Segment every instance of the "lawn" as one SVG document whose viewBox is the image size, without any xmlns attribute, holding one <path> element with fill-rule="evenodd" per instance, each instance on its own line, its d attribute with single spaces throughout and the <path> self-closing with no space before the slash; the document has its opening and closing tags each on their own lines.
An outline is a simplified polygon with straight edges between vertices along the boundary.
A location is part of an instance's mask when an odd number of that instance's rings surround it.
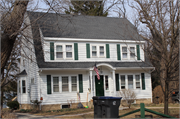
<svg viewBox="0 0 180 119">
<path fill-rule="evenodd" d="M 63 116 L 58 116 L 54 118 L 63 118 L 61 119 L 66 118 L 94 118 L 94 114 L 93 113 L 91 114 L 80 115 L 74 116 L 67 116 L 69 115 L 62 117 Z M 179 109 L 177 108 L 173 109 L 170 109 L 169 111 L 169 115 L 174 117 L 179 118 Z M 137 109 L 133 108 L 132 108 L 130 109 L 120 110 L 119 113 L 119 115 L 122 115 L 126 113 L 130 112 Z M 140 115 L 140 112 L 135 113 L 121 118 L 135 118 L 135 115 Z M 154 114 L 148 113 L 150 112 L 145 112 L 145 115 L 153 115 L 153 118 L 164 118 L 162 117 Z M 158 112 L 163 113 L 163 109 L 154 109 L 152 110 Z"/>
<path fill-rule="evenodd" d="M 156 104 L 152 103 L 150 104 L 145 104 L 145 107 L 164 107 L 164 103 L 162 103 Z M 180 107 L 180 105 L 177 103 L 169 103 L 169 107 Z M 132 106 L 130 107 L 135 108 L 140 108 L 140 104 L 132 104 Z"/>
</svg>

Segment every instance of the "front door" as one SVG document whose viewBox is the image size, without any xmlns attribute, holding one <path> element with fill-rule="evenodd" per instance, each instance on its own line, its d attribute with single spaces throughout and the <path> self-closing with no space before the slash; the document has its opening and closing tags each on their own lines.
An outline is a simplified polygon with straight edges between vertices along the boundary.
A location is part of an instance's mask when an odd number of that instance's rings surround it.
<svg viewBox="0 0 180 119">
<path fill-rule="evenodd" d="M 100 75 L 100 80 L 97 79 L 97 76 L 95 76 L 95 84 L 96 92 L 96 96 L 104 96 L 104 90 L 103 79 L 103 75 Z"/>
</svg>

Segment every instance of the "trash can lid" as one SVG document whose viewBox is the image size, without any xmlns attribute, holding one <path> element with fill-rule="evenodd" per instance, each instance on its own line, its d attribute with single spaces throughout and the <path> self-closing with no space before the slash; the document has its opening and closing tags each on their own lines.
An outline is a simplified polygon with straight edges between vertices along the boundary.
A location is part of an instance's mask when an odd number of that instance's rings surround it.
<svg viewBox="0 0 180 119">
<path fill-rule="evenodd" d="M 94 95 L 93 99 L 121 99 L 123 97 L 115 97 L 105 96 L 101 96 L 97 97 L 99 96 L 95 97 Z"/>
</svg>

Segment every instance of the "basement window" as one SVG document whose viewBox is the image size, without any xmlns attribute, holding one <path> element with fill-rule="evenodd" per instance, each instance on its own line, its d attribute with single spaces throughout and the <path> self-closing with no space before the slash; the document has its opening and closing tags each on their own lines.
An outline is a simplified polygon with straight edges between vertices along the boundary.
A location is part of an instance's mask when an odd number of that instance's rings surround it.
<svg viewBox="0 0 180 119">
<path fill-rule="evenodd" d="M 62 105 L 62 109 L 66 108 L 70 108 L 70 105 L 68 104 L 66 105 Z"/>
</svg>

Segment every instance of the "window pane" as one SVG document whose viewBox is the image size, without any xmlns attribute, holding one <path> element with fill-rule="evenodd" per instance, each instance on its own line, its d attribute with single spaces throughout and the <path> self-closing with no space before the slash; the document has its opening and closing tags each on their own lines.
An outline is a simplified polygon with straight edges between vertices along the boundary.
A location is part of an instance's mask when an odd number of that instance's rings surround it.
<svg viewBox="0 0 180 119">
<path fill-rule="evenodd" d="M 66 84 L 62 85 L 62 91 L 69 91 L 68 85 L 67 84 L 65 85 Z"/>
<path fill-rule="evenodd" d="M 133 89 L 133 75 L 128 75 L 128 89 Z"/>
<path fill-rule="evenodd" d="M 77 91 L 77 84 L 72 84 L 72 91 Z"/>
<path fill-rule="evenodd" d="M 137 82 L 141 81 L 140 80 L 140 76 L 139 75 L 135 75 L 136 81 Z"/>
<path fill-rule="evenodd" d="M 100 46 L 100 51 L 104 51 L 104 46 Z"/>
<path fill-rule="evenodd" d="M 56 57 L 59 58 L 63 58 L 63 52 L 56 52 Z"/>
<path fill-rule="evenodd" d="M 27 88 L 23 87 L 23 93 L 26 93 L 26 89 Z"/>
<path fill-rule="evenodd" d="M 100 52 L 100 56 L 104 56 L 104 52 Z"/>
<path fill-rule="evenodd" d="M 136 82 L 136 88 L 140 88 L 140 82 Z"/>
<path fill-rule="evenodd" d="M 123 58 L 127 58 L 127 53 L 123 53 Z"/>
<path fill-rule="evenodd" d="M 108 80 L 108 76 L 105 76 L 105 84 L 106 90 L 109 90 Z"/>
<path fill-rule="evenodd" d="M 68 77 L 62 77 L 62 83 L 68 83 Z"/>
<path fill-rule="evenodd" d="M 22 86 L 25 86 L 25 80 L 22 80 Z"/>
<path fill-rule="evenodd" d="M 34 78 L 31 79 L 31 84 L 34 84 Z"/>
<path fill-rule="evenodd" d="M 127 47 L 122 47 L 122 52 L 127 52 Z"/>
<path fill-rule="evenodd" d="M 96 51 L 96 46 L 92 46 L 92 51 Z"/>
<path fill-rule="evenodd" d="M 125 89 L 125 75 L 121 75 L 121 89 Z"/>
<path fill-rule="evenodd" d="M 62 77 L 62 91 L 69 91 L 68 82 L 68 77 Z"/>
<path fill-rule="evenodd" d="M 59 85 L 59 78 L 57 77 L 53 77 L 53 84 Z"/>
<path fill-rule="evenodd" d="M 53 91 L 55 92 L 59 92 L 59 86 L 53 86 Z"/>
<path fill-rule="evenodd" d="M 56 48 L 56 52 L 62 52 L 62 45 L 57 45 Z"/>
<path fill-rule="evenodd" d="M 76 76 L 72 76 L 71 79 L 72 83 L 75 84 L 73 83 L 77 84 L 77 80 Z"/>
<path fill-rule="evenodd" d="M 96 56 L 96 51 L 92 51 L 92 56 Z"/>
<path fill-rule="evenodd" d="M 130 58 L 135 58 L 135 53 L 130 53 Z"/>
<path fill-rule="evenodd" d="M 130 51 L 131 53 L 135 53 L 135 48 L 134 47 L 130 47 Z"/>
<path fill-rule="evenodd" d="M 72 76 L 71 78 L 72 86 L 72 91 L 77 91 L 77 77 L 76 76 Z"/>
<path fill-rule="evenodd" d="M 66 56 L 67 58 L 71 58 L 72 56 L 72 52 L 66 52 Z"/>
<path fill-rule="evenodd" d="M 71 52 L 72 50 L 72 45 L 66 45 L 66 52 Z"/>
</svg>

